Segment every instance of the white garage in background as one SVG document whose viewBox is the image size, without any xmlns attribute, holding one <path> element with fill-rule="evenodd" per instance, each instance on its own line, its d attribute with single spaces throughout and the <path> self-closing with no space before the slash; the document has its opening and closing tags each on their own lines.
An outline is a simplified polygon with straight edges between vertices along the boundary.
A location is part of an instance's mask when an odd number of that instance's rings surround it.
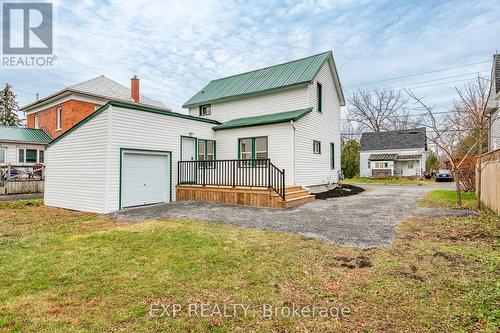
<svg viewBox="0 0 500 333">
<path fill-rule="evenodd" d="M 175 187 L 177 183 L 177 163 L 181 156 L 192 150 L 191 154 L 196 153 L 193 147 L 185 147 L 185 153 L 181 147 L 181 138 L 190 137 L 199 140 L 215 140 L 215 134 L 212 128 L 217 121 L 146 107 L 133 103 L 110 102 L 49 144 L 46 155 L 46 177 L 44 199 L 45 205 L 77 210 L 106 213 L 133 206 L 175 201 Z"/>
<path fill-rule="evenodd" d="M 120 201 L 120 206 L 123 208 L 167 202 L 171 202 L 171 153 L 167 152 L 131 149 L 121 149 L 121 156 Z"/>
</svg>

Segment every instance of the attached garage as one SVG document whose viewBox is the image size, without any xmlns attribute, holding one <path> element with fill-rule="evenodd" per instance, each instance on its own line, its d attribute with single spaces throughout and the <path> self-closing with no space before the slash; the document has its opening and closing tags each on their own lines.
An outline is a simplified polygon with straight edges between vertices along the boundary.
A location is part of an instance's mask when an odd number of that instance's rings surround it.
<svg viewBox="0 0 500 333">
<path fill-rule="evenodd" d="M 188 151 L 187 142 L 181 150 L 182 137 L 215 140 L 215 135 L 212 129 L 218 122 L 148 107 L 132 103 L 109 102 L 67 132 L 51 142 L 46 151 L 46 175 L 44 201 L 46 205 L 63 208 L 100 213 L 109 213 L 123 208 L 175 201 L 175 187 L 177 183 L 177 171 L 179 158 Z"/>
<path fill-rule="evenodd" d="M 169 202 L 171 201 L 171 152 L 129 149 L 121 149 L 121 155 L 120 196 L 120 209 L 130 207 Z"/>
</svg>

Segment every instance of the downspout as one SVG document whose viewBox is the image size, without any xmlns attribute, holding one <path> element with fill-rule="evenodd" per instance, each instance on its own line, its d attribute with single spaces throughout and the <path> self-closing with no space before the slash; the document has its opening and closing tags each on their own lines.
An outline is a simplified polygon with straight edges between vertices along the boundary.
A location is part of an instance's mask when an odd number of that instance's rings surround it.
<svg viewBox="0 0 500 333">
<path fill-rule="evenodd" d="M 296 127 L 293 120 L 291 120 L 290 123 L 292 127 L 293 131 L 292 147 L 293 151 L 292 156 L 292 160 L 293 174 L 292 172 L 293 185 L 296 185 L 296 141 Z"/>
</svg>

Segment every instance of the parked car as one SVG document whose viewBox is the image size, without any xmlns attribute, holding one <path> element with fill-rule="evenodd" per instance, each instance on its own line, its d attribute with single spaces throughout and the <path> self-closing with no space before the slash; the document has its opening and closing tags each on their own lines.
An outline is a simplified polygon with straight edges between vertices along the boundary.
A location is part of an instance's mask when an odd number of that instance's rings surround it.
<svg viewBox="0 0 500 333">
<path fill-rule="evenodd" d="M 450 170 L 439 170 L 437 173 L 436 178 L 436 182 L 449 182 L 453 181 L 453 176 Z"/>
</svg>

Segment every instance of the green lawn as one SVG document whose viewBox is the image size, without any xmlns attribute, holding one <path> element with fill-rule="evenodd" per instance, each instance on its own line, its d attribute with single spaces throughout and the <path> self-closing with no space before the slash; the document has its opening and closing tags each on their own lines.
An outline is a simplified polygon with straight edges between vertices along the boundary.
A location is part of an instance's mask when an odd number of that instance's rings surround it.
<svg viewBox="0 0 500 333">
<path fill-rule="evenodd" d="M 425 197 L 421 200 L 421 204 L 428 207 L 458 208 L 456 201 L 456 191 L 452 190 L 432 190 L 427 193 Z M 463 209 L 474 209 L 477 207 L 476 202 L 476 197 L 474 192 L 462 192 L 461 196 Z"/>
<path fill-rule="evenodd" d="M 0 204 L 0 331 L 57 332 L 152 332 L 392 332 L 461 332 L 472 331 L 495 332 L 498 326 L 498 279 L 500 259 L 498 253 L 500 218 L 494 215 L 466 218 L 413 219 L 400 225 L 393 244 L 389 248 L 362 250 L 335 246 L 321 241 L 295 236 L 194 221 L 168 220 L 139 223 L 118 223 L 100 215 L 66 211 L 43 206 L 41 201 L 23 201 Z M 305 308 L 313 306 L 344 310 L 344 314 L 334 321 L 335 313 L 329 317 L 289 317 L 281 315 L 268 319 L 262 318 L 261 304 Z M 198 317 L 185 311 L 189 304 L 207 304 L 213 306 L 240 303 L 251 306 L 246 316 L 241 311 L 235 316 Z M 176 318 L 159 316 L 158 308 L 154 308 L 156 317 L 149 316 L 151 304 L 181 304 L 184 311 Z"/>
<path fill-rule="evenodd" d="M 343 180 L 346 183 L 372 184 L 381 184 L 404 185 L 414 185 L 421 186 L 425 184 L 435 184 L 431 181 L 426 181 L 410 179 L 406 178 L 399 178 L 395 177 L 384 179 L 377 179 L 366 177 L 354 177 L 352 178 L 347 178 Z"/>
</svg>

